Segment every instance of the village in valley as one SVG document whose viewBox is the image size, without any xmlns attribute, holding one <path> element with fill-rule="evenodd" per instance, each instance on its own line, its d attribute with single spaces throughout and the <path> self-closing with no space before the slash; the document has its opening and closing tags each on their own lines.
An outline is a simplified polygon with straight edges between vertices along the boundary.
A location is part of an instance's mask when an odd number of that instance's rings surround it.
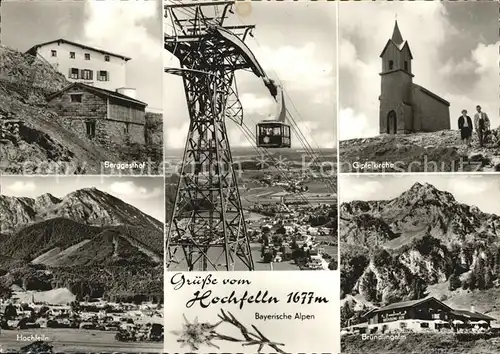
<svg viewBox="0 0 500 354">
<path fill-rule="evenodd" d="M 163 341 L 163 309 L 161 304 L 149 302 L 128 303 L 124 302 L 119 303 L 97 299 L 86 301 L 71 300 L 66 303 L 64 301 L 74 298 L 73 294 L 58 290 L 41 293 L 27 292 L 19 288 L 14 288 L 10 299 L 0 300 L 0 328 L 3 334 L 2 339 L 3 353 L 18 353 L 20 345 L 26 345 L 26 350 L 38 348 L 52 349 L 56 343 L 57 348 L 70 347 L 72 351 L 76 349 L 87 350 L 89 346 L 97 348 L 101 345 L 108 343 L 118 343 L 114 346 L 132 349 L 139 347 L 149 348 L 148 351 L 157 350 Z M 156 346 L 147 345 L 155 342 L 160 345 Z"/>
<path fill-rule="evenodd" d="M 302 167 L 300 162 L 303 158 L 301 151 L 279 151 L 280 156 L 274 159 L 283 161 L 280 167 L 264 166 L 252 150 L 239 148 L 234 153 L 234 158 L 238 167 L 239 186 L 246 227 L 250 243 L 250 247 L 256 270 L 336 270 L 338 266 L 337 229 L 337 194 L 327 183 L 336 183 L 332 176 L 335 172 L 330 164 L 325 164 L 321 170 L 316 164 L 312 169 Z M 175 176 L 166 181 L 166 198 L 173 204 L 178 180 Z M 182 270 L 187 266 L 180 258 L 171 264 L 169 270 Z M 335 155 L 335 150 L 324 149 L 320 152 L 327 157 Z M 176 167 L 180 157 L 171 155 L 169 163 Z M 236 263 L 236 270 L 244 270 L 244 264 Z M 214 252 L 211 256 L 215 260 L 218 255 Z"/>
<path fill-rule="evenodd" d="M 163 214 L 154 211 L 163 207 L 163 194 L 159 192 L 164 179 L 153 177 L 123 177 L 70 176 L 59 180 L 55 177 L 37 177 L 1 176 L 0 211 L 0 340 L 3 352 L 63 352 L 67 353 L 111 350 L 123 352 L 162 352 L 164 323 L 163 301 L 163 224 L 158 218 Z M 138 194 L 138 190 L 151 191 L 146 202 Z"/>
</svg>

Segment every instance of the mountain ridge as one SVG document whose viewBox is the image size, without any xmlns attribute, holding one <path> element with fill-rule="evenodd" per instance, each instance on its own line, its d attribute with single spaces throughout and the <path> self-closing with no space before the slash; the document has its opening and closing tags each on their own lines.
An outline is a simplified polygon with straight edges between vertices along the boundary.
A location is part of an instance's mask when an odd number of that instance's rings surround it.
<svg viewBox="0 0 500 354">
<path fill-rule="evenodd" d="M 428 289 L 439 284 L 447 284 L 449 291 L 445 296 L 452 296 L 457 289 L 479 292 L 485 290 L 500 287 L 500 216 L 483 212 L 479 208 L 458 202 L 451 193 L 437 189 L 433 185 L 417 183 L 394 199 L 379 201 L 354 201 L 342 203 L 340 210 L 341 289 L 343 301 L 357 302 L 357 306 L 380 306 L 399 301 L 419 299 L 426 296 Z"/>
<path fill-rule="evenodd" d="M 0 196 L 0 215 L 5 215 L 0 219 L 4 232 L 11 232 L 24 225 L 52 218 L 63 217 L 81 222 L 88 225 L 120 225 L 124 224 L 137 225 L 149 225 L 159 230 L 163 230 L 163 225 L 160 221 L 112 195 L 95 188 L 83 188 L 67 194 L 61 198 L 57 198 L 50 194 L 46 193 L 35 198 Z"/>
<path fill-rule="evenodd" d="M 163 285 L 163 224 L 135 207 L 115 197 L 96 188 L 82 188 L 59 198 L 47 193 L 35 198 L 0 196 L 0 214 L 3 227 L 0 239 L 0 286 L 8 288 L 15 284 L 26 290 L 45 291 L 63 285 L 72 291 L 79 298 L 86 296 L 96 297 L 121 298 L 126 294 L 127 302 L 136 295 L 158 297 L 158 291 Z"/>
</svg>

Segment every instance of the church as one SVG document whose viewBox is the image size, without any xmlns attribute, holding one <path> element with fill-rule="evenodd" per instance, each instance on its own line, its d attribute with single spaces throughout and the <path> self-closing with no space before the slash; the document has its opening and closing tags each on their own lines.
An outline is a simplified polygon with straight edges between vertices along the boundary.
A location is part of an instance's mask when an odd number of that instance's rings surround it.
<svg viewBox="0 0 500 354">
<path fill-rule="evenodd" d="M 412 62 L 413 57 L 408 42 L 403 39 L 396 20 L 391 40 L 388 40 L 380 56 L 382 60 L 381 87 L 379 118 L 380 126 L 380 134 L 403 134 L 419 132 L 432 132 L 450 129 L 450 121 L 449 102 L 425 88 L 413 83 Z"/>
</svg>

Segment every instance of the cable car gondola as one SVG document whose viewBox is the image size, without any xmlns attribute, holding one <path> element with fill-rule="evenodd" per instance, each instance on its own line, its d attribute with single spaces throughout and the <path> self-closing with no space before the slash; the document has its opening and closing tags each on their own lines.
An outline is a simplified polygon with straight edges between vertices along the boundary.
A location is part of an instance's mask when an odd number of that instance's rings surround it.
<svg viewBox="0 0 500 354">
<path fill-rule="evenodd" d="M 291 148 L 291 133 L 290 126 L 286 122 L 286 109 L 284 95 L 280 86 L 276 86 L 277 91 L 276 96 L 278 111 L 277 119 L 264 120 L 258 123 L 256 128 L 257 146 L 265 148 Z"/>
</svg>

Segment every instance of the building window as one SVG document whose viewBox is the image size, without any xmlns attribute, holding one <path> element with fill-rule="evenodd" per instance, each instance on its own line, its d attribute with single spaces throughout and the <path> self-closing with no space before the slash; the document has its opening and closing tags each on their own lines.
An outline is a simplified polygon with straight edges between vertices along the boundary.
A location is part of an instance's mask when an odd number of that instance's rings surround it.
<svg viewBox="0 0 500 354">
<path fill-rule="evenodd" d="M 55 50 L 51 50 L 51 56 L 53 57 L 57 57 L 57 51 Z"/>
<path fill-rule="evenodd" d="M 82 101 L 83 94 L 70 94 L 70 98 L 71 102 L 76 103 L 81 103 Z"/>
<path fill-rule="evenodd" d="M 391 59 L 388 64 L 389 64 L 389 70 L 393 70 L 394 66 L 394 63 Z"/>
<path fill-rule="evenodd" d="M 109 81 L 109 75 L 107 71 L 101 70 L 99 71 L 98 72 L 98 81 Z"/>
<path fill-rule="evenodd" d="M 408 61 L 405 61 L 404 64 L 404 70 L 407 71 L 408 71 L 409 67 L 408 69 Z"/>
<path fill-rule="evenodd" d="M 90 60 L 90 53 L 85 53 L 84 56 L 85 60 Z"/>
<path fill-rule="evenodd" d="M 75 52 L 69 52 L 70 59 L 75 59 L 76 55 Z"/>
<path fill-rule="evenodd" d="M 110 60 L 110 56 L 109 55 L 105 55 L 104 59 L 105 59 L 106 62 L 109 62 Z"/>
<path fill-rule="evenodd" d="M 93 71 L 91 70 L 85 69 L 81 71 L 81 79 L 86 80 L 93 80 Z"/>
<path fill-rule="evenodd" d="M 125 123 L 124 132 L 124 133 L 129 134 L 129 123 Z"/>
<path fill-rule="evenodd" d="M 95 128 L 96 124 L 95 121 L 87 121 L 85 122 L 86 128 L 86 134 L 89 139 L 93 139 L 95 136 Z"/>
<path fill-rule="evenodd" d="M 429 323 L 425 322 L 421 323 L 420 324 L 420 328 L 429 328 Z"/>
<path fill-rule="evenodd" d="M 70 71 L 70 78 L 73 79 L 78 79 L 79 77 L 79 69 L 77 68 L 71 68 Z"/>
</svg>

